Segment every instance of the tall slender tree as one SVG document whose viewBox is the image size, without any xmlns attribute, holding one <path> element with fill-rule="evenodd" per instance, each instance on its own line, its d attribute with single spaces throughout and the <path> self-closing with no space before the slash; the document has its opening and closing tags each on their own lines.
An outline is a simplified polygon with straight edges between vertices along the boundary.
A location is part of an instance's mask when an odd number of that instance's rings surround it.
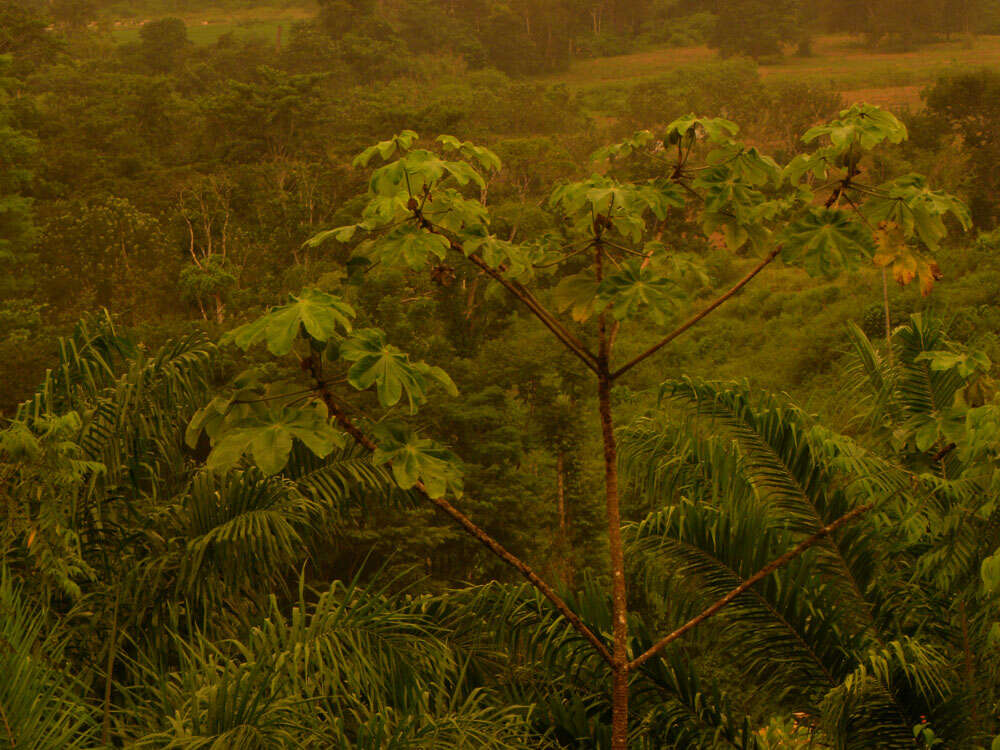
<svg viewBox="0 0 1000 750">
<path fill-rule="evenodd" d="M 355 328 L 355 311 L 344 299 L 312 289 L 230 333 L 225 340 L 245 349 L 263 343 L 274 356 L 296 355 L 305 382 L 274 381 L 250 370 L 195 416 L 188 433 L 193 445 L 204 429 L 212 443 L 209 468 L 232 468 L 246 455 L 268 475 L 284 469 L 296 440 L 323 456 L 350 439 L 373 454 L 375 463 L 389 467 L 400 488 L 416 490 L 535 586 L 608 666 L 613 750 L 628 747 L 630 677 L 680 634 L 667 636 L 640 654 L 631 653 L 622 499 L 613 387 L 741 291 L 779 257 L 812 273 L 832 275 L 873 257 L 877 247 L 875 226 L 893 226 L 880 241 L 938 245 L 946 232 L 943 217 L 951 212 L 967 225 L 967 211 L 955 198 L 929 189 L 922 177 L 907 175 L 875 186 L 862 183 L 864 160 L 872 150 L 904 141 L 907 130 L 895 117 L 874 107 L 858 105 L 842 112 L 839 119 L 806 132 L 806 142 L 820 142 L 817 150 L 795 157 L 786 168 L 735 138 L 738 126 L 723 119 L 679 118 L 656 136 L 647 130 L 593 155 L 595 160 L 613 166 L 636 157 L 662 165 L 662 175 L 637 183 L 597 174 L 584 181 L 556 186 L 549 203 L 560 228 L 538 240 L 518 244 L 491 234 L 482 173 L 500 169 L 499 159 L 489 150 L 447 135 L 437 139 L 438 151 L 418 147 L 418 135 L 409 130 L 365 150 L 354 162 L 363 168 L 377 158 L 386 163 L 373 171 L 360 222 L 322 232 L 309 242 L 354 243 L 357 235 L 368 235 L 354 251 L 377 263 L 424 272 L 448 258 L 467 263 L 506 290 L 578 363 L 595 387 L 604 479 L 611 635 L 608 639 L 530 566 L 504 547 L 453 503 L 462 497 L 461 470 L 450 452 L 389 413 L 377 420 L 372 409 L 418 411 L 433 384 L 457 393 L 452 380 L 438 367 L 412 360 L 375 328 Z M 694 259 L 660 239 L 670 226 L 704 232 L 711 240 L 757 251 L 761 256 L 738 282 L 679 324 L 674 319 Z M 850 507 L 758 574 L 747 585 L 788 562 L 873 506 Z M 622 355 L 619 346 L 624 328 L 663 329 L 657 338 Z M 344 380 L 358 391 L 375 391 L 370 407 L 348 399 L 333 387 Z M 733 599 L 738 591 L 704 611 L 704 619 Z M 552 311 L 548 298 L 569 320 Z"/>
</svg>

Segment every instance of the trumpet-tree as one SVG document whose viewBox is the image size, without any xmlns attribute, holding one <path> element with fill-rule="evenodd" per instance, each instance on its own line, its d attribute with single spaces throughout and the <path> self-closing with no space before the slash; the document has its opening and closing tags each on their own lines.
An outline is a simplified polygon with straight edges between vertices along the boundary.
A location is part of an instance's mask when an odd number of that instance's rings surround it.
<svg viewBox="0 0 1000 750">
<path fill-rule="evenodd" d="M 273 367 L 250 367 L 193 418 L 187 438 L 194 445 L 203 430 L 212 442 L 207 467 L 222 470 L 250 461 L 267 474 L 281 473 L 297 440 L 322 457 L 351 440 L 371 452 L 373 463 L 388 467 L 400 488 L 418 492 L 536 587 L 609 666 L 613 749 L 628 747 L 629 674 L 753 584 L 872 507 L 860 506 L 805 540 L 679 630 L 662 638 L 643 654 L 630 653 L 626 575 L 613 387 L 735 295 L 777 260 L 828 277 L 873 261 L 903 264 L 920 274 L 947 233 L 947 214 L 968 225 L 967 209 L 955 198 L 931 189 L 921 175 L 905 175 L 870 185 L 869 155 L 906 139 L 906 128 L 891 114 L 864 104 L 842 111 L 838 119 L 804 134 L 810 149 L 783 166 L 738 138 L 738 126 L 724 119 L 680 118 L 660 132 L 644 131 L 594 154 L 595 173 L 586 180 L 556 185 L 547 204 L 556 229 L 521 243 L 498 237 L 491 230 L 491 207 L 485 199 L 486 178 L 502 166 L 490 150 L 446 135 L 427 145 L 409 130 L 362 151 L 353 166 L 373 169 L 359 222 L 319 233 L 308 244 L 343 243 L 370 263 L 422 272 L 461 262 L 502 288 L 577 360 L 596 388 L 604 477 L 612 633 L 597 632 L 527 563 L 512 554 L 458 508 L 463 490 L 461 465 L 450 450 L 418 432 L 411 418 L 437 389 L 457 396 L 457 386 L 439 366 L 414 360 L 376 328 L 357 326 L 356 310 L 342 297 L 311 288 L 227 334 L 223 340 L 247 351 L 260 343 L 276 358 L 296 357 L 298 367 L 292 377 Z M 683 318 L 689 289 L 705 280 L 697 255 L 686 251 L 681 238 L 695 234 L 757 259 L 738 282 Z M 660 167 L 658 176 L 636 181 L 614 177 L 636 159 Z"/>
</svg>

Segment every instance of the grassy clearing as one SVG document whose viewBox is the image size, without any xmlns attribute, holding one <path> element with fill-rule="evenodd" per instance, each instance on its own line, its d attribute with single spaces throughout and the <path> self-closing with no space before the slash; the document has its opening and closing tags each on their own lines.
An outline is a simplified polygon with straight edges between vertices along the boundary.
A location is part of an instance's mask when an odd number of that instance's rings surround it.
<svg viewBox="0 0 1000 750">
<path fill-rule="evenodd" d="M 852 37 L 833 36 L 820 38 L 814 45 L 814 56 L 807 58 L 786 57 L 780 64 L 760 65 L 761 76 L 767 80 L 791 80 L 828 85 L 844 92 L 845 99 L 862 99 L 889 107 L 918 107 L 920 90 L 941 75 L 985 66 L 1000 68 L 1000 36 L 984 36 L 976 38 L 971 45 L 961 41 L 945 42 L 926 46 L 912 52 L 898 53 L 874 53 L 861 46 Z M 577 92 L 600 87 L 634 83 L 653 78 L 670 70 L 704 63 L 717 59 L 716 53 L 705 46 L 654 50 L 621 56 L 579 61 L 564 73 L 549 77 L 550 82 L 564 84 Z"/>
<path fill-rule="evenodd" d="M 315 9 L 303 7 L 257 7 L 244 9 L 230 10 L 208 8 L 196 12 L 177 14 L 187 25 L 189 38 L 197 45 L 213 44 L 222 35 L 231 32 L 238 38 L 258 37 L 271 40 L 276 39 L 278 27 L 284 27 L 285 32 L 293 22 L 315 17 Z M 157 16 L 121 20 L 113 30 L 111 35 L 117 43 L 137 42 L 142 21 L 156 20 Z"/>
</svg>

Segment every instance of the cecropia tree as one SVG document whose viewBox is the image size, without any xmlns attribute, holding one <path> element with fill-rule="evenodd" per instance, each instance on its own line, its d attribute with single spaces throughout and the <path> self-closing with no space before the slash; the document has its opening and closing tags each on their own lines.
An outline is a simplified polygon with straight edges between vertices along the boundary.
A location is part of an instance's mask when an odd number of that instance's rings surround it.
<svg viewBox="0 0 1000 750">
<path fill-rule="evenodd" d="M 359 222 L 319 233 L 308 243 L 314 247 L 329 240 L 352 245 L 354 254 L 370 263 L 420 272 L 448 263 L 463 263 L 504 289 L 564 347 L 594 379 L 602 444 L 610 573 L 611 638 L 588 623 L 525 562 L 516 557 L 455 506 L 462 496 L 462 471 L 453 454 L 397 416 L 402 404 L 412 416 L 430 397 L 432 387 L 457 395 L 455 384 L 440 368 L 415 360 L 389 342 L 381 329 L 355 327 L 355 310 L 341 297 L 311 288 L 227 335 L 224 340 L 245 350 L 262 343 L 274 357 L 297 357 L 299 377 L 276 377 L 257 367 L 241 374 L 191 422 L 188 438 L 193 445 L 203 430 L 211 440 L 210 468 L 225 469 L 249 459 L 268 475 L 283 470 L 296 439 L 322 457 L 351 440 L 372 452 L 374 463 L 388 467 L 400 488 L 420 493 L 534 585 L 609 667 L 613 749 L 629 745 L 629 675 L 660 654 L 665 646 L 727 604 L 743 590 L 869 510 L 877 500 L 850 508 L 713 605 L 686 628 L 658 640 L 644 653 L 631 653 L 618 454 L 612 387 L 739 292 L 777 259 L 827 277 L 872 261 L 911 267 L 922 276 L 932 273 L 929 256 L 945 236 L 947 214 L 968 227 L 968 212 L 957 199 L 931 189 L 921 175 L 903 175 L 877 185 L 865 183 L 871 153 L 904 141 L 907 129 L 891 114 L 867 105 L 856 105 L 829 124 L 808 130 L 803 139 L 813 149 L 794 157 L 786 167 L 737 139 L 738 127 L 727 120 L 682 117 L 658 132 L 644 131 L 593 155 L 599 171 L 584 181 L 556 185 L 547 204 L 557 229 L 522 243 L 503 239 L 491 232 L 491 207 L 485 200 L 485 175 L 501 169 L 499 158 L 485 148 L 444 135 L 425 148 L 411 130 L 368 148 L 355 159 L 356 168 L 383 161 L 373 172 Z M 739 281 L 684 318 L 686 292 L 705 279 L 697 256 L 664 239 L 684 232 L 759 257 Z M 375 393 L 380 412 L 360 410 L 340 384 Z M 659 175 L 632 182 L 614 177 L 618 168 L 647 169 L 658 166 Z M 654 332 L 641 349 L 632 346 L 646 332 Z M 624 353 L 619 332 L 632 326 Z"/>
</svg>

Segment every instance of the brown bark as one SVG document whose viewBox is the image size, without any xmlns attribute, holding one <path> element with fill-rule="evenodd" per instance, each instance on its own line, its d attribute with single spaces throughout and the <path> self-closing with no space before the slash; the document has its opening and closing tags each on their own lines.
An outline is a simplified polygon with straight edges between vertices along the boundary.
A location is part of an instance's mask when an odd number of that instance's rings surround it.
<svg viewBox="0 0 1000 750">
<path fill-rule="evenodd" d="M 612 750 L 626 750 L 628 737 L 628 659 L 627 594 L 625 576 L 624 553 L 621 531 L 620 497 L 618 483 L 617 450 L 610 396 L 611 379 L 609 365 L 612 343 L 608 329 L 606 316 L 603 312 L 599 317 L 598 388 L 599 411 L 602 434 L 605 477 L 607 528 L 612 579 L 612 621 L 613 643 L 611 666 L 612 670 Z M 595 251 L 595 270 L 598 283 L 603 279 L 603 252 L 599 239 Z"/>
<path fill-rule="evenodd" d="M 564 452 L 560 450 L 557 457 L 557 509 L 561 542 L 565 547 L 567 540 L 567 525 L 565 501 L 565 467 Z"/>
<path fill-rule="evenodd" d="M 612 576 L 612 614 L 613 620 L 612 683 L 612 750 L 626 750 L 628 729 L 627 598 L 624 565 L 624 555 L 621 531 L 620 503 L 618 483 L 617 453 L 613 421 L 610 406 L 610 382 L 606 374 L 601 374 L 598 385 L 600 414 L 604 447 L 604 454 L 608 537 Z"/>
<path fill-rule="evenodd" d="M 885 321 L 885 331 L 887 358 L 890 369 L 893 365 L 893 361 L 892 340 L 889 295 L 888 288 L 887 273 L 887 269 L 883 266 L 882 271 L 883 297 L 883 309 Z"/>
<path fill-rule="evenodd" d="M 573 588 L 574 568 L 571 558 L 571 551 L 565 495 L 565 456 L 564 451 L 560 449 L 557 455 L 556 497 L 559 532 L 558 546 L 559 560 L 558 564 L 561 570 L 561 576 L 565 587 Z"/>
<path fill-rule="evenodd" d="M 977 708 L 977 701 L 974 688 L 975 684 L 975 664 L 969 636 L 968 619 L 966 604 L 963 599 L 960 604 L 963 648 L 965 675 L 965 680 L 970 700 L 970 711 L 974 726 L 979 727 L 979 718 Z"/>
</svg>

